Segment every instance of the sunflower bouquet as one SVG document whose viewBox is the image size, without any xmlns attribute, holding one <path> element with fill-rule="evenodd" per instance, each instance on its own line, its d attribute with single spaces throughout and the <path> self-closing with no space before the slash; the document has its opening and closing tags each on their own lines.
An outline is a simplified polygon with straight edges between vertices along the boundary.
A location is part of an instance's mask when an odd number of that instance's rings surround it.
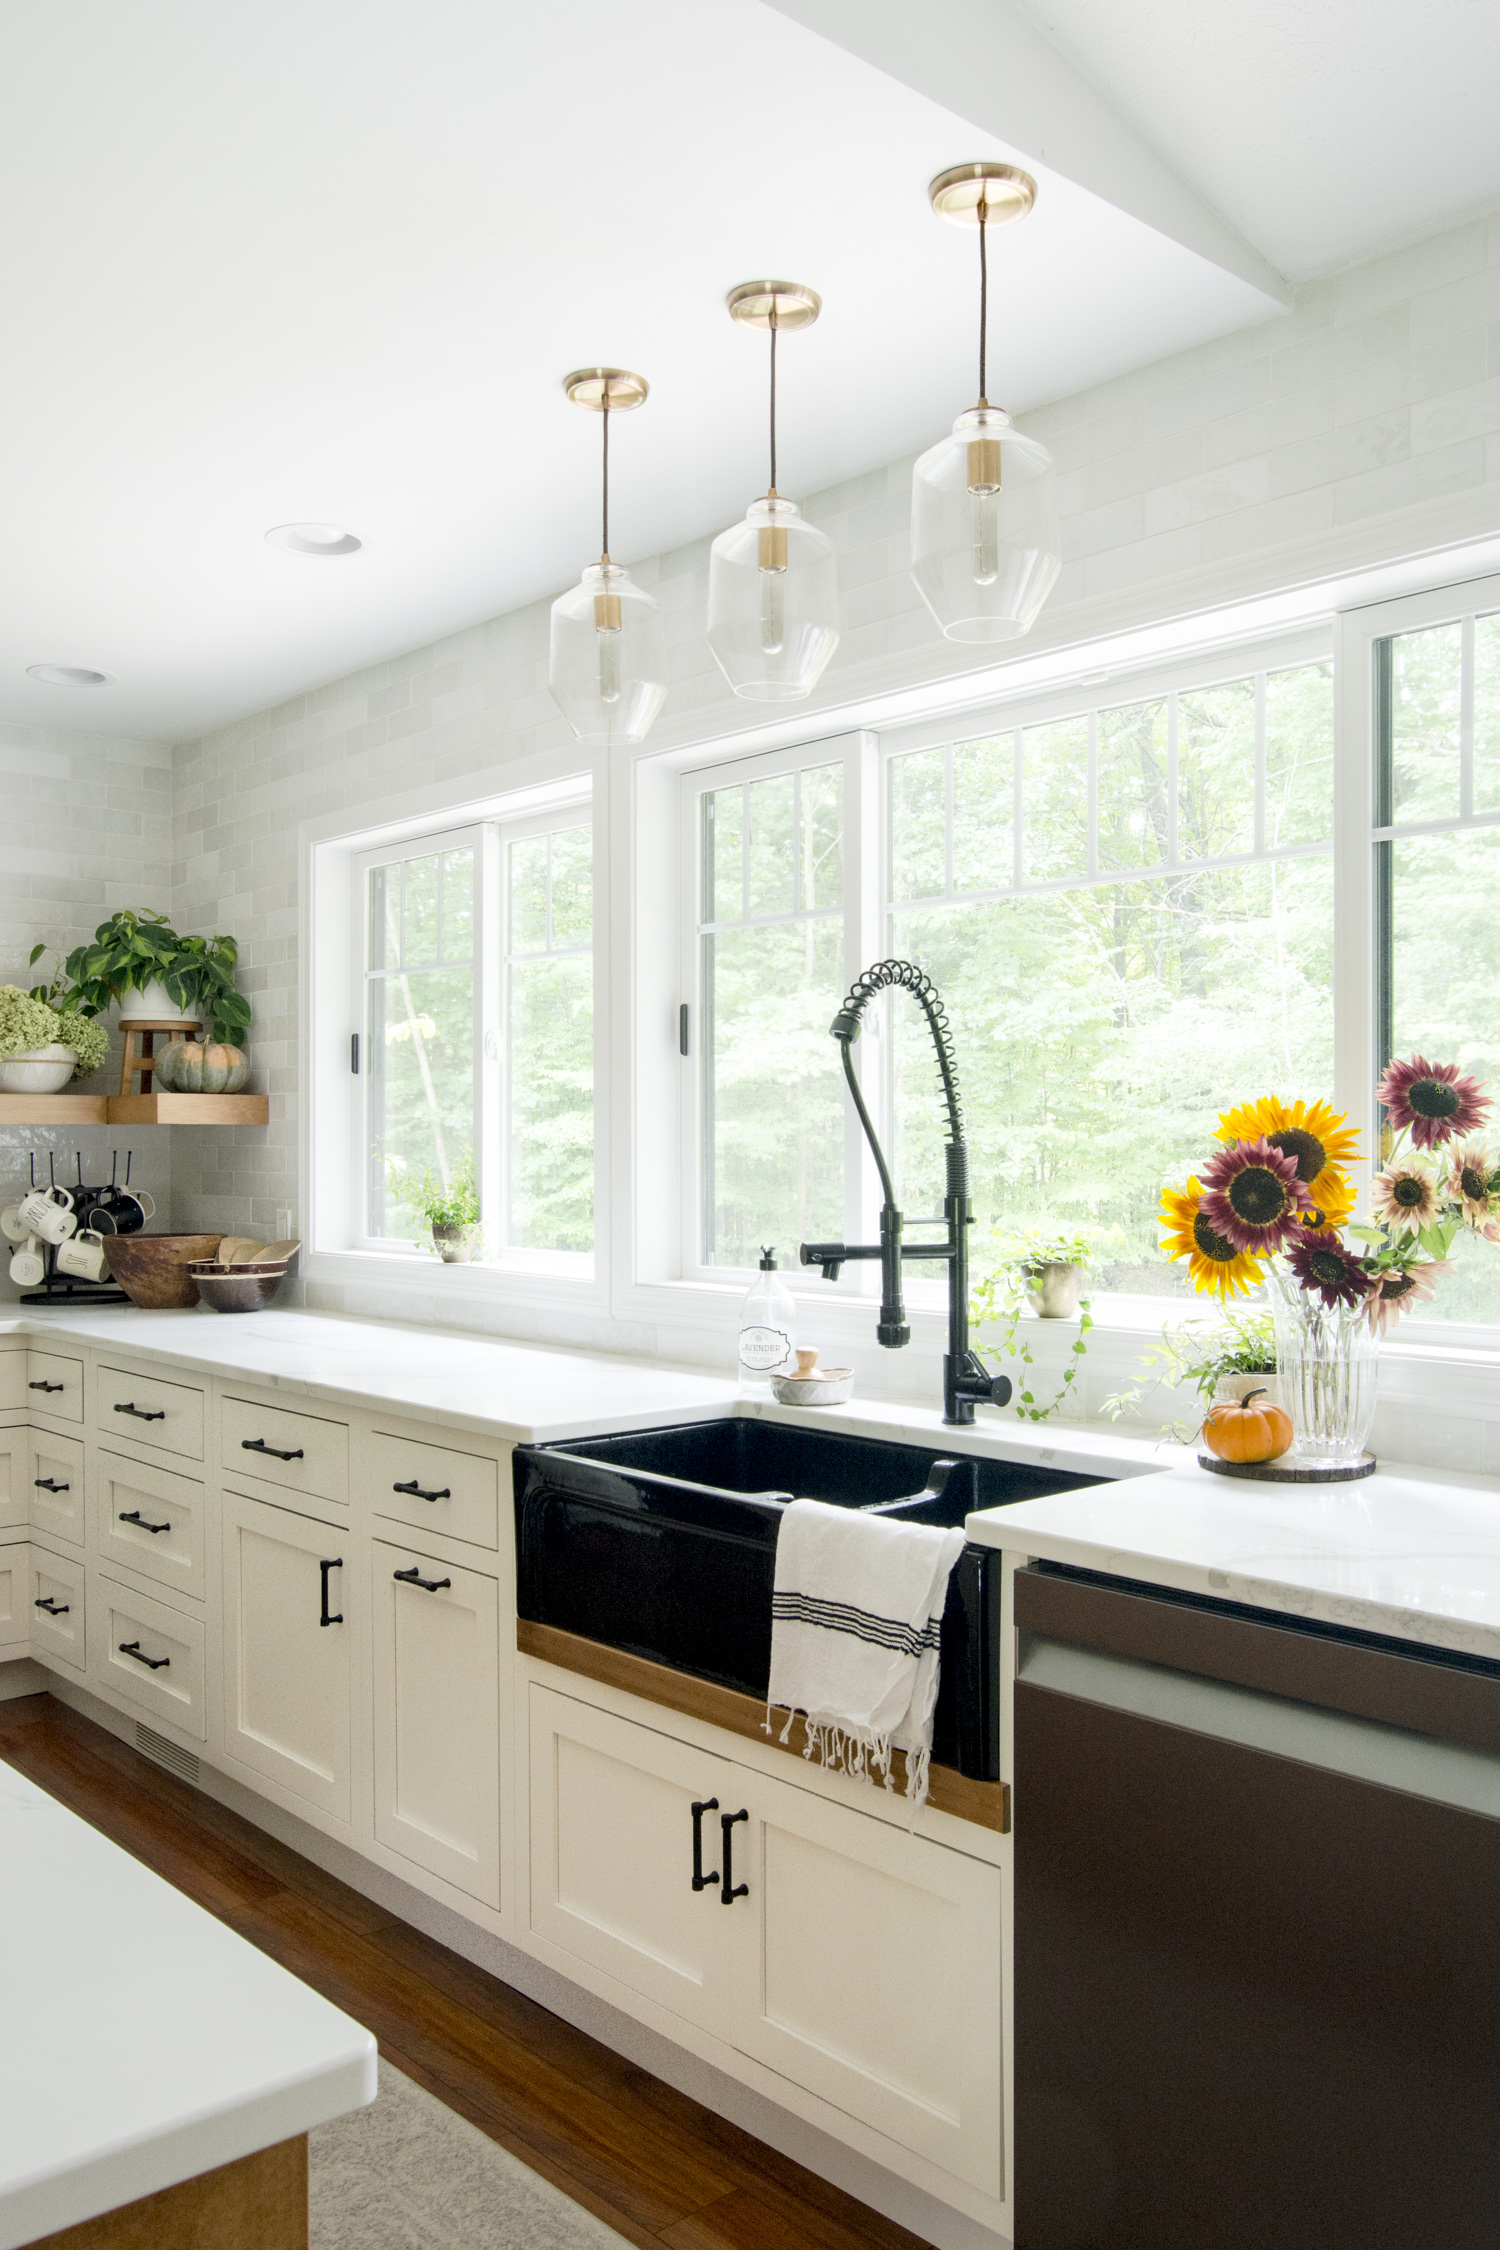
<svg viewBox="0 0 1500 2250">
<path fill-rule="evenodd" d="M 1274 1274 L 1331 1309 L 1362 1307 L 1374 1332 L 1384 1335 L 1393 1319 L 1428 1298 L 1451 1267 L 1448 1255 L 1463 1226 L 1500 1243 L 1500 1158 L 1475 1138 L 1492 1105 L 1475 1080 L 1419 1056 L 1389 1064 L 1375 1092 L 1396 1138 L 1372 1191 L 1376 1225 L 1354 1224 L 1355 1190 L 1347 1166 L 1357 1153 L 1358 1134 L 1324 1102 L 1287 1104 L 1270 1096 L 1220 1115 L 1219 1148 L 1197 1177 L 1163 1191 L 1163 1249 L 1175 1260 L 1186 1260 L 1195 1288 L 1225 1300 L 1248 1292 Z"/>
</svg>

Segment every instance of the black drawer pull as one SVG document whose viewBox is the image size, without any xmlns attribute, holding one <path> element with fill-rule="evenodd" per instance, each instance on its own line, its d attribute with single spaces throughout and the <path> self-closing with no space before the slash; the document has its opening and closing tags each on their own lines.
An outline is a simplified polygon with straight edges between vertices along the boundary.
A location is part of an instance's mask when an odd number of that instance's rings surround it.
<svg viewBox="0 0 1500 2250">
<path fill-rule="evenodd" d="M 718 1810 L 718 1799 L 710 1799 L 693 1803 L 691 1808 L 693 1832 L 693 1863 L 692 1888 L 695 1894 L 717 1883 L 720 1879 L 718 1869 L 705 1874 L 702 1865 L 702 1818 L 705 1813 Z"/>
<path fill-rule="evenodd" d="M 435 1581 L 428 1581 L 422 1578 L 418 1565 L 406 1570 L 396 1570 L 393 1574 L 394 1580 L 413 1585 L 430 1592 L 450 1588 L 452 1584 L 451 1577 Z"/>
<path fill-rule="evenodd" d="M 47 1612 L 50 1616 L 57 1617 L 69 1613 L 69 1604 L 58 1604 L 54 1599 L 50 1598 L 38 1598 L 34 1603 L 35 1607 Z"/>
<path fill-rule="evenodd" d="M 153 1421 L 167 1418 L 164 1410 L 144 1410 L 129 1402 L 115 1404 L 112 1411 L 148 1421 Z"/>
<path fill-rule="evenodd" d="M 66 1386 L 62 1383 L 55 1383 L 45 1380 L 29 1381 L 28 1388 L 45 1393 L 61 1393 Z"/>
<path fill-rule="evenodd" d="M 34 1480 L 34 1488 L 46 1490 L 54 1494 L 70 1491 L 70 1485 L 64 1482 L 60 1483 L 50 1478 L 39 1478 Z"/>
<path fill-rule="evenodd" d="M 167 1658 L 153 1659 L 143 1653 L 138 1640 L 128 1644 L 118 1644 L 119 1652 L 130 1656 L 136 1661 L 153 1670 L 168 1667 L 171 1660 Z"/>
<path fill-rule="evenodd" d="M 154 1523 L 146 1521 L 139 1510 L 120 1513 L 118 1521 L 135 1524 L 149 1533 L 155 1534 L 170 1531 L 171 1527 L 170 1520 Z"/>
<path fill-rule="evenodd" d="M 343 1569 L 343 1558 L 321 1559 L 319 1564 L 321 1587 L 321 1612 L 319 1620 L 320 1627 L 326 1627 L 344 1622 L 343 1613 L 329 1613 L 329 1574 L 334 1568 Z"/>
<path fill-rule="evenodd" d="M 415 1496 L 431 1503 L 452 1497 L 450 1488 L 431 1491 L 423 1490 L 415 1478 L 407 1482 L 396 1482 L 392 1488 L 394 1493 Z"/>
<path fill-rule="evenodd" d="M 732 1863 L 732 1828 L 739 1822 L 748 1822 L 749 1812 L 743 1809 L 735 1814 L 720 1814 L 723 1863 L 723 1876 L 720 1896 L 722 1904 L 731 1905 L 736 1898 L 748 1895 L 749 1884 L 734 1885 Z"/>
<path fill-rule="evenodd" d="M 287 1450 L 276 1448 L 265 1441 L 258 1439 L 241 1441 L 242 1448 L 285 1461 L 305 1457 L 303 1448 Z"/>
</svg>

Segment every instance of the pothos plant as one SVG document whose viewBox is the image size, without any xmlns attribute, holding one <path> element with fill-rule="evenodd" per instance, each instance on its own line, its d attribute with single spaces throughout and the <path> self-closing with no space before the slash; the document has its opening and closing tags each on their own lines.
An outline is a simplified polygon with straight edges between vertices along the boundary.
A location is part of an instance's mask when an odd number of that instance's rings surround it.
<svg viewBox="0 0 1500 2250">
<path fill-rule="evenodd" d="M 131 991 L 141 991 L 157 980 L 177 1007 L 199 1012 L 213 1041 L 241 1045 L 251 1022 L 251 1004 L 236 987 L 237 945 L 230 935 L 181 937 L 162 914 L 122 909 L 97 927 L 92 940 L 74 949 L 61 964 L 50 991 L 68 981 L 68 1004 L 86 1018 L 100 1015 Z M 29 956 L 33 966 L 48 948 L 39 943 Z M 37 987 L 35 996 L 49 998 L 48 988 Z"/>
<path fill-rule="evenodd" d="M 1015 1410 L 1019 1418 L 1040 1422 L 1061 1408 L 1074 1388 L 1093 1322 L 1089 1296 L 1079 1296 L 1078 1333 L 1070 1349 L 1057 1393 L 1044 1405 L 1039 1405 L 1031 1385 L 1035 1361 L 1023 1327 L 1029 1290 L 1039 1282 L 1047 1266 L 1087 1267 L 1103 1247 L 1124 1240 L 1121 1228 L 1038 1226 L 1022 1230 L 995 1228 L 996 1257 L 992 1268 L 976 1283 L 971 1293 L 970 1314 L 976 1324 L 992 1322 L 999 1326 L 999 1349 L 1022 1369 L 1016 1386 Z"/>
</svg>

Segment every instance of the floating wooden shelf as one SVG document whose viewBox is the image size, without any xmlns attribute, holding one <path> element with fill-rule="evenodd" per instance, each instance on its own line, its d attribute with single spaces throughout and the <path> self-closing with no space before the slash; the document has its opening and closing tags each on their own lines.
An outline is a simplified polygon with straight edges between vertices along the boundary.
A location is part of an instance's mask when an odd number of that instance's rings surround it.
<svg viewBox="0 0 1500 2250">
<path fill-rule="evenodd" d="M 268 1096 L 250 1094 L 218 1095 L 167 1093 L 123 1096 L 0 1093 L 0 1125 L 169 1124 L 218 1125 L 265 1125 L 269 1119 Z"/>
</svg>

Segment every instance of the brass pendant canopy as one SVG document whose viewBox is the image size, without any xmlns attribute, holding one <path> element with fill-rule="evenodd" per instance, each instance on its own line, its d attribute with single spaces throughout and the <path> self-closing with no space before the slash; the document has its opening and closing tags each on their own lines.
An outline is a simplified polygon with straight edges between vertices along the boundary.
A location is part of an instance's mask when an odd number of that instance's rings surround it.
<svg viewBox="0 0 1500 2250">
<path fill-rule="evenodd" d="M 821 296 L 809 287 L 779 280 L 759 280 L 741 283 L 727 293 L 726 304 L 732 318 L 741 324 L 767 331 L 774 325 L 781 333 L 804 328 L 816 322 L 821 310 Z"/>
<path fill-rule="evenodd" d="M 630 371 L 614 368 L 594 367 L 575 370 L 564 378 L 563 387 L 570 401 L 586 410 L 619 412 L 628 411 L 641 405 L 649 394 L 649 385 L 644 377 Z"/>
<path fill-rule="evenodd" d="M 981 161 L 952 167 L 935 177 L 929 184 L 929 197 L 934 213 L 956 225 L 978 225 L 982 217 L 985 225 L 1000 225 L 1026 216 L 1034 206 L 1037 182 L 1025 170 L 997 161 Z"/>
</svg>

